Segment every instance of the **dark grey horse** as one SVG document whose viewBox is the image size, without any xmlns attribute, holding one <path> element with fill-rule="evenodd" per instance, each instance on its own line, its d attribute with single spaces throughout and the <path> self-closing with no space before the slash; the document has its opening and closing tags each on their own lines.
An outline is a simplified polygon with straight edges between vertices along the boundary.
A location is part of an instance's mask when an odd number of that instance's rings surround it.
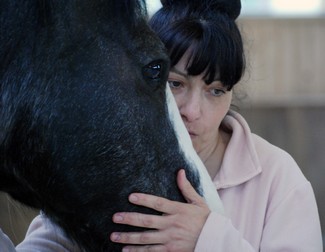
<svg viewBox="0 0 325 252">
<path fill-rule="evenodd" d="M 119 251 L 121 247 L 108 241 L 111 231 L 131 230 L 129 227 L 115 225 L 111 221 L 112 213 L 119 211 L 153 212 L 128 203 L 127 197 L 132 192 L 143 192 L 163 196 L 174 200 L 185 201 L 176 186 L 176 172 L 181 168 L 185 168 L 190 181 L 202 195 L 204 190 L 200 185 L 199 173 L 185 157 L 184 151 L 174 130 L 175 121 L 169 119 L 168 113 L 178 118 L 166 103 L 166 81 L 169 63 L 162 44 L 147 26 L 144 2 L 133 0 L 58 0 L 54 1 L 48 0 L 0 0 L 0 188 L 22 203 L 42 210 L 54 222 L 61 226 L 69 236 L 87 251 Z M 191 151 L 186 156 L 195 156 Z"/>
</svg>

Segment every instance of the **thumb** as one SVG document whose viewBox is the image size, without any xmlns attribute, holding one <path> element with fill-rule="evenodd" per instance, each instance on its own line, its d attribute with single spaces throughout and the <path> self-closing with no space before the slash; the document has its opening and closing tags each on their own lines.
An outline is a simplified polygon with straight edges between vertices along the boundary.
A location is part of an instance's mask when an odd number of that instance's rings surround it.
<svg viewBox="0 0 325 252">
<path fill-rule="evenodd" d="M 187 202 L 196 205 L 206 205 L 205 201 L 196 191 L 188 180 L 184 169 L 180 169 L 177 175 L 177 184 L 184 197 Z"/>
</svg>

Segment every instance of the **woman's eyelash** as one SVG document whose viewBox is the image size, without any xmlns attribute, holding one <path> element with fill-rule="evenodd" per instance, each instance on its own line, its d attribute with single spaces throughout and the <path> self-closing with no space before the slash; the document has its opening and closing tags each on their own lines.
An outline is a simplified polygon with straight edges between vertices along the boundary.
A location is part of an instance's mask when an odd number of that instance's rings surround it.
<svg viewBox="0 0 325 252">
<path fill-rule="evenodd" d="M 210 92 L 212 95 L 216 96 L 220 96 L 226 93 L 226 91 L 222 89 L 221 89 L 213 88 L 215 89 L 211 89 Z"/>
<path fill-rule="evenodd" d="M 169 80 L 168 83 L 171 88 L 177 88 L 182 84 L 178 81 L 173 81 Z"/>
</svg>

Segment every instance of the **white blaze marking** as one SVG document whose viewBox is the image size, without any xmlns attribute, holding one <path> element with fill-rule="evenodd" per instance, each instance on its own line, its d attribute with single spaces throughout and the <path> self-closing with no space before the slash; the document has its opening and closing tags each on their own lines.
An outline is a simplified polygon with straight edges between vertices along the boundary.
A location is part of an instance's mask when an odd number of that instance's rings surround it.
<svg viewBox="0 0 325 252">
<path fill-rule="evenodd" d="M 200 181 L 203 192 L 204 197 L 211 211 L 218 212 L 224 214 L 223 204 L 222 203 L 215 187 L 209 175 L 205 166 L 197 154 L 193 147 L 191 139 L 184 124 L 182 120 L 175 100 L 168 84 L 167 85 L 166 92 L 166 96 L 168 109 L 170 120 L 174 128 L 180 147 L 183 152 L 186 159 L 190 165 L 191 168 L 198 171 L 200 177 Z"/>
</svg>

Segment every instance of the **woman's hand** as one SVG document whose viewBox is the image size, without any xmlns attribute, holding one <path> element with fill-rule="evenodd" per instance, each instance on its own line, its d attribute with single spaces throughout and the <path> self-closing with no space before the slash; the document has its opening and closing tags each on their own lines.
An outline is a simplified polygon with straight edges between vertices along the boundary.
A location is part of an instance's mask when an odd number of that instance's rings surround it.
<svg viewBox="0 0 325 252">
<path fill-rule="evenodd" d="M 210 212 L 208 207 L 204 200 L 195 190 L 187 179 L 184 170 L 179 170 L 177 177 L 177 182 L 178 186 L 188 203 L 182 203 L 151 195 L 138 193 L 133 193 L 128 197 L 131 203 L 151 208 L 163 213 L 162 216 L 142 214 L 141 213 L 123 212 L 114 214 L 113 221 L 120 224 L 125 224 L 133 226 L 149 228 L 154 230 L 139 232 L 120 233 L 116 232 L 112 233 L 110 238 L 114 242 L 128 244 L 135 244 L 124 247 L 123 251 L 189 251 L 193 251 L 202 228 Z"/>
</svg>

